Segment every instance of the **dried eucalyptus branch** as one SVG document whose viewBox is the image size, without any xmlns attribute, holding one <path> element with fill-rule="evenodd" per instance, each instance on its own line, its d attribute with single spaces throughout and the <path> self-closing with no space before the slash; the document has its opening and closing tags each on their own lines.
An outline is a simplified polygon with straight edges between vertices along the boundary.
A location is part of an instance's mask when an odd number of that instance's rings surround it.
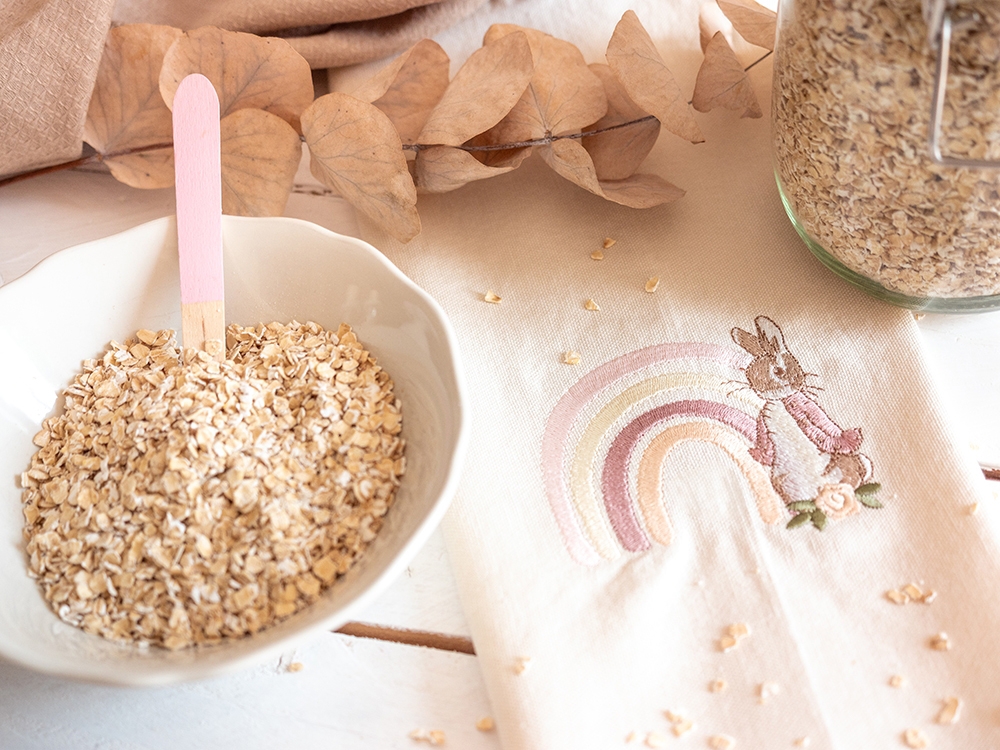
<svg viewBox="0 0 1000 750">
<path fill-rule="evenodd" d="M 0 180 L 0 187 L 47 174 L 71 169 L 89 164 L 98 163 L 111 159 L 159 150 L 172 148 L 172 142 L 167 142 L 125 149 L 104 154 L 97 152 L 84 156 L 74 160 L 20 173 Z"/>
<path fill-rule="evenodd" d="M 397 58 L 351 95 L 336 93 L 314 99 L 309 67 L 286 41 L 206 27 L 187 32 L 167 26 L 125 25 L 109 31 L 87 117 L 83 138 L 96 152 L 75 160 L 0 179 L 0 186 L 91 163 L 105 163 L 116 179 L 139 189 L 173 185 L 170 103 L 181 79 L 192 72 L 206 75 L 218 90 L 221 110 L 223 210 L 242 215 L 282 214 L 305 141 L 315 177 L 405 242 L 421 230 L 416 208 L 417 192 L 444 192 L 513 170 L 535 151 L 557 173 L 589 192 L 629 207 L 644 208 L 676 200 L 685 193 L 656 175 L 636 172 L 658 138 L 661 127 L 696 144 L 704 139 L 690 107 L 703 111 L 719 106 L 742 110 L 744 116 L 760 116 L 760 108 L 745 74 L 771 52 L 742 69 L 721 33 L 704 42 L 706 55 L 691 102 L 684 95 L 634 12 L 627 11 L 607 44 L 607 63 L 587 64 L 575 45 L 533 29 L 501 24 L 489 28 L 480 47 L 450 79 L 448 56 L 435 41 L 423 40 Z M 751 0 L 718 0 L 719 8 L 744 38 L 763 47 L 773 37 L 774 15 Z"/>
<path fill-rule="evenodd" d="M 505 151 L 547 145 L 560 140 L 575 140 L 598 135 L 657 120 L 652 114 L 612 126 L 575 133 L 571 133 L 560 135 L 549 135 L 534 139 L 509 143 L 481 145 L 470 145 L 464 144 L 453 147 L 471 153 L 480 152 Z M 445 145 L 441 144 L 409 143 L 402 146 L 404 150 L 416 152 Z"/>
</svg>

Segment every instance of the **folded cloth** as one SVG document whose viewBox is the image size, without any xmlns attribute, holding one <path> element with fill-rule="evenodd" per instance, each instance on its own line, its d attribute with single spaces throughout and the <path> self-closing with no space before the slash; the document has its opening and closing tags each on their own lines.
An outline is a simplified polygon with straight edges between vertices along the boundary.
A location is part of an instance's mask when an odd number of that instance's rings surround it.
<svg viewBox="0 0 1000 750">
<path fill-rule="evenodd" d="M 867 297 L 831 274 L 809 254 L 784 214 L 771 171 L 769 123 L 721 111 L 698 117 L 708 142 L 696 147 L 665 133 L 641 170 L 658 174 L 689 191 L 678 203 L 639 212 L 605 202 L 558 178 L 535 156 L 512 173 L 418 201 L 424 231 L 405 246 L 366 222 L 362 233 L 441 303 L 456 328 L 470 388 L 472 437 L 464 478 L 443 529 L 505 749 L 584 750 L 638 744 L 666 748 L 676 732 L 692 747 L 785 748 L 963 747 L 1000 747 L 997 689 L 1000 557 L 983 477 L 962 442 L 954 439 L 929 378 L 912 315 Z M 679 40 L 653 34 L 685 89 L 690 90 L 697 61 L 697 3 L 692 3 Z M 751 70 L 753 84 L 767 110 L 770 60 Z M 604 11 L 587 16 L 597 35 L 609 36 L 614 23 Z M 657 2 L 638 3 L 639 18 L 654 17 Z"/>
<path fill-rule="evenodd" d="M 26 170 L 72 159 L 79 155 L 84 121 L 109 21 L 113 0 L 11 0 L 0 4 L 0 175 Z"/>
<path fill-rule="evenodd" d="M 11 0 L 0 4 L 0 176 L 73 159 L 80 154 L 84 121 L 109 23 L 150 23 L 172 25 L 186 30 L 206 25 L 285 38 L 315 68 L 343 66 L 387 57 L 454 24 L 484 4 L 485 0 L 215 0 L 96 0 Z"/>
<path fill-rule="evenodd" d="M 142 22 L 172 25 L 186 30 L 207 25 L 286 38 L 313 68 L 338 67 L 382 58 L 405 49 L 423 38 L 431 36 L 460 20 L 483 4 L 486 0 L 281 0 L 152 0 L 118 0 L 113 15 L 115 23 L 133 23 Z"/>
</svg>

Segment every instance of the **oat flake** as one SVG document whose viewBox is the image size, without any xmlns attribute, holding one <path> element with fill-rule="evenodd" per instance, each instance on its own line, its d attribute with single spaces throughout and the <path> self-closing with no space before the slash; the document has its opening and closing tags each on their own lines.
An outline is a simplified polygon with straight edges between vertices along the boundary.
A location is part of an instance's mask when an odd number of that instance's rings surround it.
<svg viewBox="0 0 1000 750">
<path fill-rule="evenodd" d="M 666 746 L 667 740 L 667 736 L 661 733 L 653 731 L 646 734 L 645 740 L 644 741 L 646 746 L 652 748 L 662 748 Z"/>
<path fill-rule="evenodd" d="M 29 573 L 61 620 L 109 639 L 176 649 L 251 635 L 310 605 L 352 566 L 378 532 L 405 469 L 400 408 L 390 379 L 348 326 L 329 332 L 315 323 L 228 328 L 228 359 L 218 363 L 203 352 L 178 349 L 173 331 L 140 331 L 137 342 L 111 343 L 101 360 L 88 360 L 65 392 L 64 412 L 45 421 L 34 443 L 40 446 L 22 478 L 25 546 Z"/>
<path fill-rule="evenodd" d="M 486 717 L 479 719 L 476 723 L 476 729 L 482 732 L 489 732 L 495 730 L 495 723 L 492 717 Z"/>
<path fill-rule="evenodd" d="M 906 745 L 911 748 L 917 749 L 928 748 L 928 741 L 920 729 L 916 728 L 908 728 L 903 733 L 903 740 Z"/>
<path fill-rule="evenodd" d="M 722 734 L 710 736 L 708 739 L 708 746 L 714 750 L 732 750 L 736 745 L 736 741 L 733 737 Z"/>
<path fill-rule="evenodd" d="M 963 704 L 960 698 L 954 696 L 950 696 L 944 699 L 942 708 L 935 719 L 938 724 L 954 724 L 958 722 Z"/>
</svg>

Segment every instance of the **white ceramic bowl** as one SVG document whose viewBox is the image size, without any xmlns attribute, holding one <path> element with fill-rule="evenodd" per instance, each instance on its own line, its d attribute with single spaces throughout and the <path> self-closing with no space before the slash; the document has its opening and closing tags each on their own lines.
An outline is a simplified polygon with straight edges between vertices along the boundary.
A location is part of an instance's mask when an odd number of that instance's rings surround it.
<svg viewBox="0 0 1000 750">
<path fill-rule="evenodd" d="M 16 478 L 25 470 L 35 448 L 30 441 L 85 358 L 96 357 L 110 340 L 123 340 L 139 329 L 180 328 L 179 289 L 175 223 L 172 218 L 154 221 L 114 236 L 61 251 L 0 291 L 0 538 L 0 654 L 31 668 L 78 679 L 133 685 L 161 684 L 213 675 L 273 658 L 297 639 L 341 626 L 381 592 L 403 570 L 439 522 L 455 489 L 465 441 L 465 396 L 454 335 L 440 307 L 370 245 L 299 220 L 224 217 L 226 322 L 315 321 L 331 329 L 346 321 L 394 379 L 403 407 L 408 469 L 382 530 L 358 563 L 312 607 L 255 636 L 207 648 L 171 652 L 118 645 L 65 624 L 50 611 L 26 569 L 22 538 L 21 492 Z"/>
</svg>

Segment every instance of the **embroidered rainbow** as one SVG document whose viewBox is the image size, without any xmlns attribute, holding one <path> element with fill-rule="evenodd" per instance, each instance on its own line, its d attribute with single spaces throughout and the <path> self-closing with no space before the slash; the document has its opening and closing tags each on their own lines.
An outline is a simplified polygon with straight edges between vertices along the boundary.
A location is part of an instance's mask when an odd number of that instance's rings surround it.
<svg viewBox="0 0 1000 750">
<path fill-rule="evenodd" d="M 751 359 L 745 352 L 729 347 L 700 343 L 672 343 L 652 346 L 620 356 L 588 372 L 563 395 L 548 418 L 542 442 L 542 471 L 546 494 L 570 555 L 579 563 L 589 565 L 617 557 L 622 551 L 639 552 L 654 544 L 669 545 L 673 534 L 660 484 L 663 463 L 674 448 L 691 440 L 717 445 L 745 477 L 763 522 L 775 523 L 783 518 L 784 505 L 773 489 L 767 469 L 751 458 L 747 450 L 755 440 L 756 419 L 764 402 L 746 386 L 743 370 Z"/>
</svg>

